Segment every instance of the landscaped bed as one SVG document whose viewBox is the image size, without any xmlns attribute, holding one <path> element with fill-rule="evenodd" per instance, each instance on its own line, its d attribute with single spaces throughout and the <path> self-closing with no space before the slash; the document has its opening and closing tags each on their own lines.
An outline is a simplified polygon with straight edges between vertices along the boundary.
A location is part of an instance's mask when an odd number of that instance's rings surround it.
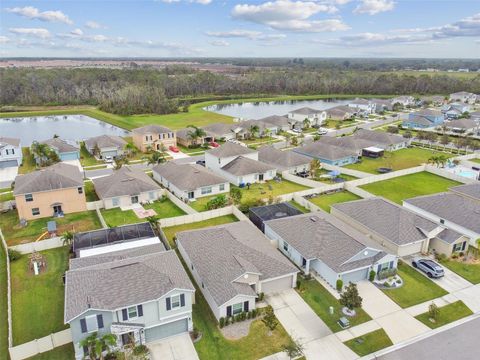
<svg viewBox="0 0 480 360">
<path fill-rule="evenodd" d="M 443 289 L 432 281 L 405 263 L 399 261 L 397 272 L 403 281 L 403 286 L 398 288 L 386 289 L 382 289 L 382 291 L 401 307 L 405 308 L 425 302 L 448 294 L 448 292 Z"/>
<path fill-rule="evenodd" d="M 333 204 L 346 202 L 360 199 L 360 197 L 348 191 L 343 190 L 338 192 L 327 194 L 322 194 L 318 196 L 307 199 L 314 204 L 318 206 L 323 210 L 330 213 L 330 209 Z"/>
<path fill-rule="evenodd" d="M 207 203 L 214 198 L 223 194 L 219 194 L 217 195 L 207 196 L 198 198 L 194 201 L 190 202 L 188 205 L 194 209 L 199 212 L 207 211 Z M 229 201 L 229 195 L 230 194 L 226 193 L 224 195 L 226 196 Z M 228 201 L 227 201 L 226 205 L 224 206 L 228 206 Z"/>
<path fill-rule="evenodd" d="M 296 289 L 299 294 L 312 309 L 334 333 L 343 330 L 341 326 L 338 323 L 339 318 L 343 317 L 342 306 L 336 298 L 316 280 L 312 279 L 313 280 L 301 280 L 300 287 Z M 355 326 L 370 320 L 372 318 L 362 309 L 356 309 L 356 316 L 348 318 L 351 326 Z M 334 309 L 334 313 L 332 316 L 329 311 L 331 305 Z"/>
<path fill-rule="evenodd" d="M 64 304 L 64 287 L 62 277 L 68 266 L 68 249 L 64 247 L 40 252 L 46 263 L 45 269 L 40 271 L 40 275 L 35 275 L 30 267 L 29 255 L 25 254 L 19 259 L 11 263 L 12 310 L 13 343 L 16 345 L 46 336 L 52 333 L 65 329 L 63 314 Z"/>
<path fill-rule="evenodd" d="M 54 349 L 44 353 L 39 354 L 26 360 L 61 360 L 74 359 L 75 356 L 73 344 L 69 342 L 69 344 L 54 348 Z"/>
<path fill-rule="evenodd" d="M 98 229 L 102 227 L 95 211 L 89 211 L 67 214 L 63 217 L 55 218 L 43 218 L 35 220 L 28 220 L 26 227 L 21 227 L 19 221 L 18 216 L 16 211 L 10 211 L 0 215 L 0 227 L 9 246 L 35 241 L 37 239 L 46 232 L 47 224 L 48 221 L 55 221 L 57 225 L 57 233 L 59 235 L 65 231 L 79 232 Z"/>
<path fill-rule="evenodd" d="M 345 342 L 343 343 L 347 346 L 359 356 L 364 356 L 369 354 L 380 350 L 393 345 L 391 340 L 383 329 L 379 329 L 372 332 L 363 335 Z"/>
<path fill-rule="evenodd" d="M 468 262 L 465 262 L 461 259 L 440 259 L 439 262 L 444 266 L 456 273 L 468 281 L 474 284 L 480 283 L 480 261 L 478 260 Z"/>
<path fill-rule="evenodd" d="M 436 321 L 430 321 L 430 315 L 428 311 L 417 316 L 415 318 L 431 328 L 434 329 L 455 321 L 465 317 L 474 314 L 462 301 L 457 301 L 448 305 L 438 308 L 439 312 Z"/>
<path fill-rule="evenodd" d="M 427 172 L 420 172 L 412 174 L 398 177 L 387 180 L 376 182 L 361 186 L 359 187 L 375 195 L 381 196 L 400 204 L 406 199 L 423 195 L 427 195 L 447 191 L 449 188 L 460 184 L 461 183 Z"/>
</svg>

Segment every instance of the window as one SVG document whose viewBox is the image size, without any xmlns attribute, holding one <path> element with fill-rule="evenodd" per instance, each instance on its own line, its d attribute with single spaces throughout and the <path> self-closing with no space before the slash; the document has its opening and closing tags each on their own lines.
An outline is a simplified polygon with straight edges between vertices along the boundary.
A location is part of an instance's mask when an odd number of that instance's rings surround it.
<svg viewBox="0 0 480 360">
<path fill-rule="evenodd" d="M 138 317 L 137 307 L 135 306 L 131 307 L 130 306 L 127 310 L 128 314 L 128 318 L 130 319 Z"/>
<path fill-rule="evenodd" d="M 235 315 L 241 313 L 243 310 L 243 305 L 242 303 L 239 303 L 232 305 L 232 314 Z"/>
<path fill-rule="evenodd" d="M 138 200 L 138 196 L 132 196 L 131 199 L 131 203 L 134 204 L 138 203 L 139 199 Z"/>
<path fill-rule="evenodd" d="M 172 296 L 171 299 L 171 308 L 174 309 L 180 307 L 180 295 L 175 295 L 177 296 Z"/>
<path fill-rule="evenodd" d="M 283 242 L 283 248 L 286 252 L 287 251 L 289 250 L 289 246 L 287 242 Z"/>
<path fill-rule="evenodd" d="M 389 268 L 389 264 L 388 262 L 386 263 L 381 264 L 381 268 L 379 269 L 384 270 Z"/>
<path fill-rule="evenodd" d="M 119 199 L 117 198 L 112 198 L 112 206 L 118 206 L 119 204 Z"/>
<path fill-rule="evenodd" d="M 185 294 L 181 294 L 170 297 L 167 297 L 166 300 L 166 310 L 169 311 L 173 309 L 175 309 L 186 306 L 185 305 Z"/>
<path fill-rule="evenodd" d="M 225 189 L 225 184 L 220 184 L 219 187 L 219 191 L 224 191 Z"/>
<path fill-rule="evenodd" d="M 78 187 L 78 192 L 79 194 L 83 194 L 83 188 L 82 187 Z"/>
<path fill-rule="evenodd" d="M 212 191 L 212 187 L 205 187 L 201 188 L 201 193 L 202 195 L 206 194 L 210 194 Z"/>
<path fill-rule="evenodd" d="M 26 202 L 30 202 L 33 201 L 33 195 L 31 194 L 25 194 L 25 200 Z"/>
<path fill-rule="evenodd" d="M 15 150 L 13 149 L 11 149 L 12 155 L 16 154 L 15 153 Z"/>
<path fill-rule="evenodd" d="M 39 215 L 40 213 L 39 208 L 32 208 L 32 215 Z"/>
<path fill-rule="evenodd" d="M 85 317 L 87 330 L 89 332 L 93 332 L 98 330 L 98 326 L 97 317 L 96 315 L 93 315 Z"/>
</svg>

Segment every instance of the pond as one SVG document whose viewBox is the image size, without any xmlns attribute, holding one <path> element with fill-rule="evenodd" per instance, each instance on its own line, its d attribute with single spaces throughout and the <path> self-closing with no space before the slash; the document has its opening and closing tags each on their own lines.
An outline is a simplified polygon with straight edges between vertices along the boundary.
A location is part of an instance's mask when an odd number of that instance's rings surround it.
<svg viewBox="0 0 480 360">
<path fill-rule="evenodd" d="M 58 116 L 46 116 L 15 118 L 0 118 L 0 136 L 16 138 L 21 138 L 21 146 L 30 146 L 33 141 L 42 141 L 52 138 L 55 134 L 64 139 L 77 141 L 84 140 L 88 138 L 105 134 L 108 135 L 129 136 L 128 131 L 96 119 L 83 115 L 60 115 Z"/>
<path fill-rule="evenodd" d="M 219 104 L 206 107 L 205 110 L 218 113 L 225 115 L 243 119 L 261 119 L 261 118 L 273 115 L 284 115 L 293 110 L 304 107 L 309 107 L 320 110 L 324 110 L 339 105 L 347 105 L 352 99 L 324 99 L 322 100 L 298 100 L 280 101 L 258 102 L 250 102 L 235 104 Z"/>
</svg>

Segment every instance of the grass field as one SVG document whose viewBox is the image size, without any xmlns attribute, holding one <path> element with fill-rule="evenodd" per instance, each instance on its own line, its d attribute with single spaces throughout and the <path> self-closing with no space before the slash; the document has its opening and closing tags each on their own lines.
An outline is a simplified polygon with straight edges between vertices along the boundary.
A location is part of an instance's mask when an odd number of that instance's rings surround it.
<svg viewBox="0 0 480 360">
<path fill-rule="evenodd" d="M 447 259 L 445 260 L 440 260 L 440 263 L 451 270 L 470 282 L 474 284 L 480 284 L 480 263 L 468 264 L 452 259 Z"/>
<path fill-rule="evenodd" d="M 44 353 L 39 354 L 33 357 L 26 359 L 29 360 L 67 360 L 74 359 L 75 356 L 74 351 L 73 345 L 74 344 L 71 343 L 55 348 L 54 349 Z"/>
<path fill-rule="evenodd" d="M 24 174 L 29 173 L 35 170 L 36 168 L 36 163 L 33 154 L 31 154 L 30 150 L 28 147 L 24 147 L 23 146 L 22 151 L 23 156 L 22 165 L 18 167 L 18 173 L 20 174 Z"/>
<path fill-rule="evenodd" d="M 318 206 L 323 210 L 327 212 L 330 212 L 331 205 L 338 203 L 341 203 L 360 199 L 360 197 L 350 192 L 343 190 L 342 191 L 330 194 L 325 194 L 307 199 L 311 202 Z"/>
<path fill-rule="evenodd" d="M 46 271 L 36 276 L 29 270 L 29 258 L 27 254 L 11 264 L 13 341 L 15 345 L 34 340 L 66 328 L 63 317 L 64 299 L 64 288 L 62 276 L 68 267 L 68 248 L 57 248 L 41 252 L 46 261 Z"/>
<path fill-rule="evenodd" d="M 0 334 L 2 334 L 0 337 L 0 354 L 6 354 L 8 353 L 8 339 L 7 335 L 8 331 L 7 300 L 7 278 L 6 255 L 3 246 L 0 246 Z M 4 359 L 2 355 L 0 358 Z"/>
<path fill-rule="evenodd" d="M 288 202 L 288 203 L 293 206 L 299 210 L 303 213 L 310 213 L 310 210 L 303 206 L 299 204 L 296 201 L 292 200 Z"/>
<path fill-rule="evenodd" d="M 394 171 L 414 167 L 428 162 L 428 159 L 434 156 L 444 155 L 447 159 L 455 155 L 421 148 L 406 148 L 408 149 L 403 149 L 392 152 L 386 152 L 384 157 L 375 159 L 363 157 L 361 163 L 352 164 L 344 166 L 347 168 L 361 171 L 374 174 L 378 174 L 377 169 L 382 167 L 394 169 Z"/>
<path fill-rule="evenodd" d="M 415 318 L 431 328 L 434 329 L 455 321 L 465 317 L 473 314 L 473 312 L 460 300 L 445 306 L 439 308 L 439 312 L 438 319 L 434 322 L 430 321 L 430 316 L 428 312 L 419 315 L 415 317 Z"/>
<path fill-rule="evenodd" d="M 363 335 L 353 339 L 349 340 L 344 343 L 347 346 L 359 356 L 365 356 L 369 354 L 380 350 L 393 345 L 391 340 L 383 329 L 379 329 L 372 332 Z"/>
<path fill-rule="evenodd" d="M 387 180 L 376 182 L 360 186 L 363 189 L 375 195 L 381 196 L 400 204 L 406 199 L 423 195 L 427 195 L 447 191 L 449 188 L 461 184 L 457 182 L 428 172 L 420 172 L 412 174 L 398 177 Z"/>
<path fill-rule="evenodd" d="M 247 202 L 252 200 L 263 199 L 267 199 L 270 197 L 276 197 L 280 195 L 296 192 L 304 190 L 309 189 L 308 187 L 286 180 L 282 180 L 279 182 L 273 181 L 275 180 L 271 180 L 265 183 L 259 183 L 251 184 L 249 188 L 245 187 L 240 189 L 242 193 L 242 202 Z M 235 187 L 233 184 L 231 187 Z"/>
<path fill-rule="evenodd" d="M 399 288 L 384 289 L 382 291 L 401 307 L 405 308 L 425 302 L 448 294 L 448 292 L 443 289 L 426 277 L 419 273 L 419 272 L 403 262 L 398 262 L 398 274 L 404 282 L 403 286 Z"/>
</svg>

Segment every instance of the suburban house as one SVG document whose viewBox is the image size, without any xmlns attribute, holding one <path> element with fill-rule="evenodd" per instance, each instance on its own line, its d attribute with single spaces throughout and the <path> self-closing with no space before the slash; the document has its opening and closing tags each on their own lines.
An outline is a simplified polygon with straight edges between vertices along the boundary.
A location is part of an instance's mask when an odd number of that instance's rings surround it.
<svg viewBox="0 0 480 360">
<path fill-rule="evenodd" d="M 404 107 L 411 106 L 415 105 L 415 98 L 412 96 L 397 96 L 399 97 L 392 98 L 391 101 L 392 105 L 399 104 L 403 106 Z"/>
<path fill-rule="evenodd" d="M 345 105 L 340 105 L 333 107 L 326 110 L 327 118 L 327 119 L 334 120 L 339 120 L 341 121 L 348 120 L 354 117 L 357 113 L 356 109 L 350 107 Z"/>
<path fill-rule="evenodd" d="M 190 135 L 194 130 L 191 128 L 185 128 L 176 131 L 176 136 L 177 142 L 178 144 L 186 147 L 193 146 L 203 145 L 206 141 L 207 136 L 200 137 L 194 140 Z"/>
<path fill-rule="evenodd" d="M 283 116 L 274 115 L 266 117 L 256 120 L 258 121 L 267 124 L 272 128 L 274 127 L 276 130 L 271 134 L 276 134 L 281 131 L 288 131 L 291 127 L 291 123 L 287 116 Z"/>
<path fill-rule="evenodd" d="M 271 145 L 267 145 L 259 148 L 258 151 L 258 160 L 275 167 L 279 172 L 287 171 L 292 174 L 295 174 L 301 172 L 308 171 L 310 167 L 311 158 L 307 156 L 294 152 L 290 150 L 283 151 L 278 149 Z"/>
<path fill-rule="evenodd" d="M 302 212 L 288 202 L 280 203 L 262 206 L 250 208 L 249 211 L 249 218 L 252 223 L 256 226 L 263 232 L 265 232 L 265 222 L 270 220 L 279 219 L 292 216 L 304 214 Z"/>
<path fill-rule="evenodd" d="M 434 95 L 430 96 L 424 96 L 420 99 L 425 103 L 429 103 L 435 106 L 442 106 L 446 101 L 445 96 L 437 95 Z"/>
<path fill-rule="evenodd" d="M 106 254 L 70 260 L 70 268 L 65 275 L 65 300 L 64 323 L 70 325 L 76 360 L 85 359 L 88 350 L 80 345 L 81 341 L 94 332 L 98 332 L 100 336 L 109 333 L 117 337 L 116 349 L 120 349 L 133 343 L 137 345 L 149 344 L 154 341 L 193 330 L 192 311 L 195 289 L 174 251 L 164 251 L 161 245 L 151 245 L 134 249 L 119 251 Z"/>
<path fill-rule="evenodd" d="M 168 149 L 171 146 L 176 146 L 176 135 L 174 131 L 162 126 L 156 125 L 148 125 L 142 127 L 133 129 L 132 134 L 134 145 L 143 152 L 147 152 L 153 150 L 162 150 L 162 145 Z"/>
<path fill-rule="evenodd" d="M 477 134 L 480 130 L 480 123 L 476 122 L 477 121 L 470 119 L 464 118 L 462 119 L 456 119 L 445 123 L 446 128 L 454 132 L 463 133 L 470 133 Z"/>
<path fill-rule="evenodd" d="M 480 183 L 472 183 L 474 184 L 462 185 L 450 188 L 450 192 L 440 193 L 432 195 L 420 196 L 415 198 L 407 199 L 403 202 L 404 207 L 434 222 L 466 236 L 470 239 L 470 244 L 476 246 L 476 240 L 480 238 Z"/>
<path fill-rule="evenodd" d="M 444 105 L 441 110 L 444 115 L 447 119 L 455 119 L 461 116 L 465 113 L 469 113 L 471 108 L 469 104 L 467 104 L 458 102 L 456 103 L 452 103 Z"/>
<path fill-rule="evenodd" d="M 263 121 L 257 120 L 244 120 L 246 121 L 241 121 L 236 124 L 236 130 L 234 127 L 234 132 L 236 133 L 236 137 L 242 139 L 246 139 L 250 138 L 254 136 L 258 136 L 263 137 L 268 135 L 275 134 L 279 131 L 277 125 Z M 252 127 L 256 127 L 258 130 L 257 134 L 252 133 Z"/>
<path fill-rule="evenodd" d="M 367 116 L 376 112 L 376 104 L 374 101 L 358 98 L 357 98 L 348 103 L 348 106 L 352 108 L 356 109 L 357 112 Z"/>
<path fill-rule="evenodd" d="M 265 222 L 265 235 L 273 240 L 280 251 L 307 274 L 315 272 L 331 286 L 335 288 L 338 280 L 342 280 L 344 285 L 368 279 L 371 269 L 377 273 L 387 269 L 397 268 L 397 256 L 367 245 L 371 241 L 367 237 L 330 215 L 323 213 L 305 214 Z"/>
<path fill-rule="evenodd" d="M 298 270 L 274 248 L 264 234 L 248 221 L 237 222 L 203 229 L 178 232 L 176 242 L 180 253 L 216 318 L 234 316 L 240 313 L 250 311 L 256 308 L 255 300 L 260 293 L 269 294 L 295 287 Z"/>
<path fill-rule="evenodd" d="M 23 157 L 22 150 L 20 144 L 20 139 L 3 137 L 0 137 L 0 169 L 10 167 L 16 167 L 22 164 Z"/>
<path fill-rule="evenodd" d="M 331 214 L 365 234 L 382 248 L 398 256 L 405 256 L 428 252 L 430 250 L 449 255 L 458 248 L 464 248 L 468 239 L 455 230 L 434 222 L 406 208 L 379 197 L 365 199 L 331 205 Z"/>
<path fill-rule="evenodd" d="M 307 156 L 313 159 L 317 159 L 324 163 L 330 164 L 331 165 L 342 166 L 355 163 L 358 161 L 358 154 L 354 151 L 338 146 L 333 145 L 320 141 L 315 141 L 296 148 L 291 151 Z"/>
<path fill-rule="evenodd" d="M 444 115 L 441 111 L 430 109 L 424 109 L 411 113 L 408 115 L 408 119 L 403 120 L 402 126 L 408 128 L 425 128 L 434 127 L 443 124 L 444 120 Z"/>
<path fill-rule="evenodd" d="M 473 111 L 475 112 L 470 112 L 469 115 L 470 119 L 474 120 L 475 121 L 480 122 L 480 111 Z"/>
<path fill-rule="evenodd" d="M 108 135 L 101 135 L 99 136 L 90 138 L 85 141 L 85 147 L 89 153 L 93 155 L 98 157 L 99 159 L 103 159 L 107 156 L 114 158 L 121 156 L 124 154 L 127 143 L 124 139 L 118 136 Z"/>
<path fill-rule="evenodd" d="M 234 126 L 233 124 L 219 123 L 213 123 L 202 128 L 207 134 L 205 141 L 213 141 L 220 140 L 224 141 L 232 139 L 235 139 L 235 134 L 232 129 Z"/>
<path fill-rule="evenodd" d="M 258 152 L 241 145 L 228 142 L 218 147 L 205 152 L 205 164 L 206 168 L 228 180 L 231 183 L 238 186 L 242 186 L 249 183 L 254 183 L 271 180 L 276 176 L 276 168 L 258 160 Z"/>
<path fill-rule="evenodd" d="M 383 149 L 387 151 L 394 151 L 405 148 L 410 144 L 411 140 L 407 139 L 402 136 L 385 132 L 365 129 L 357 129 L 352 136 L 353 138 L 363 140 L 370 143 L 369 147 L 377 147 Z"/>
<path fill-rule="evenodd" d="M 80 158 L 80 150 L 79 146 L 75 143 L 70 141 L 63 140 L 59 138 L 53 138 L 45 141 L 39 142 L 46 145 L 58 155 L 60 161 L 65 161 L 76 160 Z M 41 163 L 42 160 L 35 155 L 34 154 L 37 164 Z"/>
<path fill-rule="evenodd" d="M 375 104 L 375 111 L 376 113 L 380 113 L 384 111 L 392 111 L 393 109 L 393 105 L 390 99 L 371 99 L 371 102 Z"/>
<path fill-rule="evenodd" d="M 134 170 L 129 167 L 124 167 L 115 171 L 111 175 L 93 179 L 95 190 L 98 196 L 103 202 L 104 208 L 108 209 L 117 207 L 126 208 L 136 204 L 140 204 L 157 200 L 161 197 L 162 191 L 159 185 L 144 172 L 140 170 Z"/>
<path fill-rule="evenodd" d="M 477 100 L 477 95 L 473 93 L 462 91 L 463 92 L 458 92 L 450 94 L 449 99 L 451 101 L 456 101 L 470 104 L 474 104 Z"/>
<path fill-rule="evenodd" d="M 320 126 L 327 118 L 327 114 L 325 110 L 321 110 L 313 109 L 308 107 L 304 107 L 289 112 L 287 116 L 292 120 L 299 124 L 298 126 L 303 127 L 303 122 L 307 119 L 310 123 L 311 126 L 316 125 Z"/>
<path fill-rule="evenodd" d="M 40 218 L 56 216 L 60 216 L 71 213 L 85 211 L 87 210 L 84 189 L 83 175 L 77 166 L 63 163 L 58 163 L 40 170 L 23 175 L 18 175 L 15 179 L 15 184 L 14 193 L 19 219 L 30 220 Z"/>
<path fill-rule="evenodd" d="M 173 194 L 182 200 L 194 201 L 198 198 L 226 193 L 230 192 L 230 186 L 229 182 L 202 166 L 197 164 L 176 164 L 171 161 L 166 163 L 157 165 L 153 169 L 153 178 Z"/>
</svg>

